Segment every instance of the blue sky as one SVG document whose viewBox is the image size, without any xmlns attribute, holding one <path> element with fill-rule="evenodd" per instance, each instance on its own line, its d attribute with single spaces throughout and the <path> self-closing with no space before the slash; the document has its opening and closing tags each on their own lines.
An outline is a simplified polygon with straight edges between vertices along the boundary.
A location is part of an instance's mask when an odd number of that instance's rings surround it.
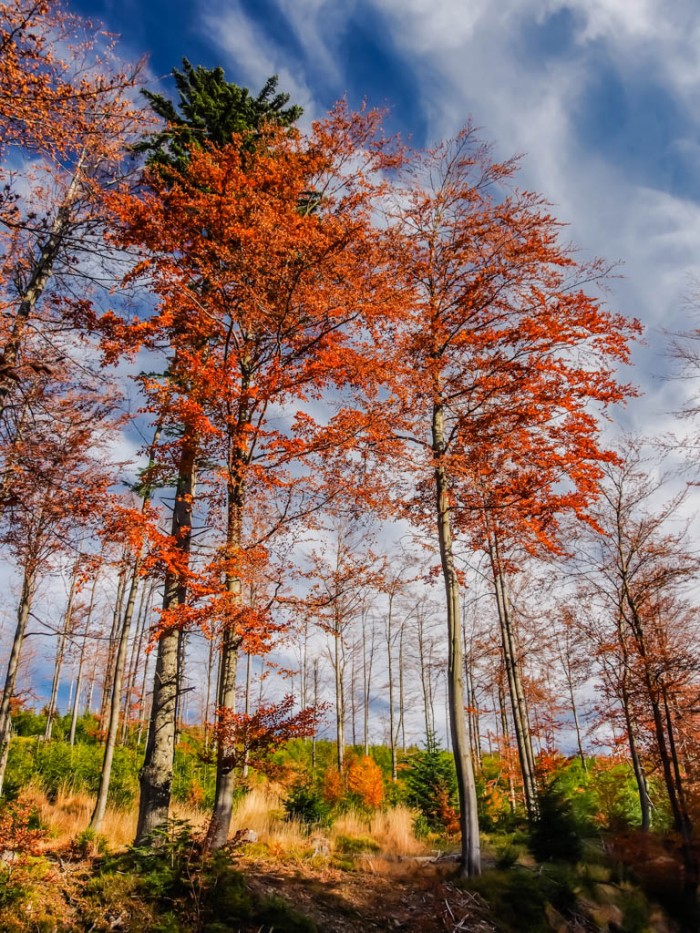
<svg viewBox="0 0 700 933">
<path fill-rule="evenodd" d="M 523 153 L 520 183 L 543 194 L 554 203 L 557 216 L 570 225 L 567 237 L 587 254 L 622 262 L 622 279 L 613 280 L 607 302 L 617 310 L 640 317 L 647 327 L 647 345 L 637 350 L 635 378 L 649 395 L 620 417 L 623 426 L 662 429 L 686 386 L 658 378 L 668 367 L 661 328 L 680 329 L 689 325 L 687 299 L 700 268 L 700 5 L 694 0 L 541 0 L 270 0 L 149 0 L 83 0 L 74 6 L 122 36 L 121 49 L 128 57 L 149 53 L 151 74 L 168 89 L 167 72 L 186 55 L 196 64 L 222 65 L 230 79 L 257 90 L 271 73 L 279 73 L 281 87 L 306 108 L 306 119 L 323 114 L 338 97 L 391 108 L 387 124 L 421 145 L 455 133 L 470 115 L 500 157 Z"/>
</svg>

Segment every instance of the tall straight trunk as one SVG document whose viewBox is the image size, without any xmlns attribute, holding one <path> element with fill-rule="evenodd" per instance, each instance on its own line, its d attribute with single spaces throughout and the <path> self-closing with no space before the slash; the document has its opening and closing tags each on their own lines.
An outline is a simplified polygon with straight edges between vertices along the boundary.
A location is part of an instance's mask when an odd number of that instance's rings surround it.
<svg viewBox="0 0 700 933">
<path fill-rule="evenodd" d="M 314 657 L 313 668 L 313 704 L 314 708 L 318 708 L 318 699 L 319 695 L 318 690 L 318 684 L 319 662 L 318 657 Z M 312 772 L 315 772 L 316 763 L 317 732 L 315 729 L 312 738 L 312 747 L 311 751 L 312 755 Z"/>
<path fill-rule="evenodd" d="M 345 697 L 343 671 L 344 666 L 343 657 L 343 647 L 341 626 L 336 614 L 334 633 L 334 650 L 333 654 L 336 708 L 336 732 L 337 750 L 336 761 L 338 770 L 341 774 L 344 762 L 345 742 Z"/>
<path fill-rule="evenodd" d="M 51 690 L 47 713 L 47 720 L 43 738 L 46 742 L 51 739 L 53 721 L 56 711 L 57 697 L 63 665 L 67 640 L 71 632 L 73 603 L 74 599 L 77 573 L 73 571 L 67 604 L 57 646 Z"/>
<path fill-rule="evenodd" d="M 507 762 L 509 795 L 511 812 L 515 814 L 516 806 L 516 795 L 514 774 L 511 759 L 511 742 L 506 705 L 506 701 L 505 692 L 503 684 L 503 669 L 501 669 L 498 680 L 498 687 L 497 691 L 498 699 L 498 711 L 500 715 L 497 719 L 497 729 L 499 717 L 500 719 L 502 742 L 501 757 Z"/>
<path fill-rule="evenodd" d="M 133 640 L 124 699 L 122 738 L 122 744 L 126 744 L 128 736 L 134 699 L 137 689 L 137 680 L 139 664 L 143 651 L 148 625 L 148 619 L 155 587 L 154 582 L 143 590 L 137 618 L 135 636 Z"/>
<path fill-rule="evenodd" d="M 107 734 L 96 802 L 91 818 L 90 827 L 94 832 L 100 832 L 106 811 L 114 752 L 116 746 L 119 724 L 124 675 L 126 665 L 128 641 L 140 581 L 141 553 L 134 558 L 131 570 L 131 578 L 128 597 L 118 641 L 113 675 Z"/>
<path fill-rule="evenodd" d="M 122 618 L 123 600 L 126 588 L 127 570 L 125 563 L 118 575 L 118 583 L 114 609 L 112 617 L 112 623 L 108 643 L 108 652 L 105 670 L 99 716 L 101 727 L 106 733 L 106 726 L 111 698 L 115 664 Z"/>
<path fill-rule="evenodd" d="M 394 699 L 393 650 L 393 632 L 392 628 L 393 618 L 393 605 L 394 593 L 390 592 L 388 598 L 388 611 L 385 630 L 387 650 L 389 705 L 389 723 L 392 781 L 397 782 L 397 766 L 395 720 Z"/>
<path fill-rule="evenodd" d="M 351 664 L 351 682 L 350 686 L 351 718 L 352 742 L 353 747 L 357 746 L 357 725 L 356 718 L 357 714 L 356 691 L 356 660 L 357 656 L 356 647 L 354 643 L 352 647 Z"/>
<path fill-rule="evenodd" d="M 420 677 L 423 699 L 426 743 L 428 747 L 434 746 L 435 735 L 434 718 L 432 714 L 432 704 L 430 686 L 430 672 L 429 663 L 425 655 L 424 618 L 420 609 L 417 620 Z"/>
<path fill-rule="evenodd" d="M 69 745 L 73 748 L 76 738 L 77 725 L 79 714 L 79 707 L 82 684 L 82 680 L 88 632 L 87 625 L 82 641 L 80 650 L 78 670 L 76 678 L 76 683 L 71 716 L 71 722 L 69 736 Z"/>
<path fill-rule="evenodd" d="M 363 729 L 364 751 L 365 755 L 369 755 L 369 722 L 371 691 L 371 681 L 374 653 L 374 629 L 372 629 L 371 643 L 369 653 L 367 650 L 367 630 L 366 625 L 367 619 L 366 612 L 363 611 L 362 617 L 363 645 Z"/>
<path fill-rule="evenodd" d="M 92 620 L 96 598 L 97 587 L 99 579 L 99 569 L 95 575 L 91 590 L 91 594 L 80 649 L 78 670 L 76 678 L 75 690 L 73 697 L 71 715 L 71 722 L 69 736 L 69 743 L 72 747 L 75 743 L 76 734 L 84 664 L 88 636 Z"/>
<path fill-rule="evenodd" d="M 476 790 L 465 717 L 465 708 L 459 583 L 454 562 L 449 482 L 444 462 L 445 444 L 445 416 L 442 404 L 433 405 L 432 426 L 432 443 L 435 460 L 434 476 L 437 531 L 446 598 L 448 638 L 448 694 L 451 736 L 456 769 L 460 805 L 461 863 L 460 873 L 464 876 L 477 876 L 481 871 L 480 848 Z"/>
<path fill-rule="evenodd" d="M 21 657 L 21 653 L 36 586 L 36 568 L 31 565 L 27 565 L 24 572 L 20 599 L 17 611 L 17 622 L 7 669 L 2 697 L 0 704 L 0 796 L 2 793 L 11 733 L 11 701 L 14 695 Z"/>
<path fill-rule="evenodd" d="M 405 621 L 402 621 L 400 629 L 399 642 L 398 669 L 399 667 L 399 716 L 398 733 L 401 737 L 401 746 L 402 752 L 405 752 L 406 746 L 405 721 L 405 695 L 404 672 L 404 647 Z"/>
<path fill-rule="evenodd" d="M 144 659 L 143 670 L 139 694 L 139 700 L 137 709 L 138 725 L 136 740 L 136 747 L 140 748 L 142 739 L 144 726 L 147 719 L 150 720 L 150 709 L 152 705 L 152 695 L 148 696 L 149 703 L 147 703 L 147 686 L 151 654 L 146 654 Z M 147 709 L 149 709 L 149 713 L 145 714 Z"/>
<path fill-rule="evenodd" d="M 212 673 L 216 654 L 216 642 L 212 636 L 209 641 L 207 669 L 206 676 L 206 685 L 205 704 L 203 720 L 204 730 L 204 738 L 203 743 L 205 752 L 209 749 L 210 733 L 211 707 Z"/>
<path fill-rule="evenodd" d="M 186 703 L 185 676 L 186 645 L 187 639 L 186 633 L 180 628 L 178 643 L 178 662 L 177 666 L 178 676 L 176 695 L 175 718 L 175 747 L 179 743 L 183 722 L 186 721 L 187 707 Z"/>
<path fill-rule="evenodd" d="M 467 719 L 469 739 L 473 766 L 475 772 L 480 772 L 482 767 L 479 731 L 472 668 L 472 660 L 471 651 L 467 643 L 466 620 L 466 613 L 463 611 L 462 628 L 464 659 L 464 673 L 467 704 Z"/>
<path fill-rule="evenodd" d="M 140 791 L 139 810 L 135 842 L 141 846 L 168 821 L 173 775 L 176 725 L 175 719 L 178 683 L 179 630 L 173 626 L 161 634 L 158 643 L 148 735 L 144 763 L 140 772 Z M 187 571 L 191 544 L 192 514 L 195 486 L 196 441 L 190 427 L 186 426 L 182 443 L 171 529 L 172 541 L 182 555 L 185 569 L 182 573 L 167 572 L 165 580 L 163 598 L 163 610 L 168 611 L 185 602 L 187 594 Z"/>
<path fill-rule="evenodd" d="M 38 256 L 34 260 L 29 278 L 20 295 L 19 303 L 10 334 L 0 354 L 0 419 L 3 416 L 13 387 L 17 384 L 14 371 L 18 361 L 27 330 L 28 321 L 32 315 L 48 284 L 68 233 L 73 222 L 73 211 L 80 192 L 83 166 L 85 157 L 84 151 L 78 160 L 75 171 L 49 230 L 45 240 L 39 248 Z"/>
<path fill-rule="evenodd" d="M 252 667 L 252 654 L 246 653 L 246 675 L 245 686 L 244 711 L 246 716 L 250 715 L 251 703 Z M 249 751 L 246 747 L 242 770 L 242 775 L 245 780 L 248 777 L 249 769 Z"/>
<path fill-rule="evenodd" d="M 521 769 L 526 806 L 529 818 L 533 820 L 537 818 L 539 808 L 536 779 L 535 761 L 526 702 L 522 679 L 519 652 L 510 609 L 510 605 L 503 576 L 498 567 L 498 556 L 496 553 L 492 562 L 504 661 L 512 710 L 513 724 Z"/>
<path fill-rule="evenodd" d="M 634 725 L 630 707 L 630 699 L 626 685 L 624 682 L 621 699 L 626 726 L 627 737 L 640 804 L 641 818 L 640 829 L 644 832 L 649 832 L 651 825 L 651 808 L 646 778 L 638 751 Z M 627 671 L 623 676 L 626 682 Z"/>
<path fill-rule="evenodd" d="M 226 723 L 226 714 L 236 710 L 236 697 L 238 652 L 241 644 L 241 636 L 234 626 L 226 623 L 222 637 L 217 704 L 217 760 L 215 796 L 213 810 L 205 840 L 205 850 L 220 849 L 227 843 L 232 816 L 235 785 L 235 759 L 221 725 Z M 239 477 L 229 479 L 227 494 L 227 556 L 229 560 L 233 559 L 241 548 L 243 540 L 243 511 L 245 491 L 243 480 Z M 227 568 L 225 582 L 226 590 L 234 603 L 239 603 L 242 595 L 241 579 Z"/>
</svg>

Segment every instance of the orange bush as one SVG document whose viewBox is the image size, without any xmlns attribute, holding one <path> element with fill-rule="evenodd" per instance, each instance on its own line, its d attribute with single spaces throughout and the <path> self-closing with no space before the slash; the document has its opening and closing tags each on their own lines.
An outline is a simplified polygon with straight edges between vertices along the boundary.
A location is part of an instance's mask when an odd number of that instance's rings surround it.
<svg viewBox="0 0 700 933">
<path fill-rule="evenodd" d="M 371 809 L 376 809 L 382 804 L 384 797 L 384 784 L 381 770 L 375 761 L 368 756 L 352 761 L 348 770 L 348 788 L 352 793 L 357 794 L 364 806 Z"/>
</svg>

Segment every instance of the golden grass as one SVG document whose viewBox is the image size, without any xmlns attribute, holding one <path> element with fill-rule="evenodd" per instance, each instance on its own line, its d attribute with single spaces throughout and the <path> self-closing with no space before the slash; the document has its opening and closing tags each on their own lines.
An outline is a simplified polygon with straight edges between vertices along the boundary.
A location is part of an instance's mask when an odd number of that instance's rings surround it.
<svg viewBox="0 0 700 933">
<path fill-rule="evenodd" d="M 82 832 L 88 828 L 95 803 L 95 797 L 82 792 L 59 792 L 55 802 L 50 802 L 41 790 L 30 785 L 23 790 L 23 798 L 28 798 L 35 804 L 42 823 L 49 829 L 50 837 L 49 847 L 60 847 L 68 843 Z M 124 848 L 133 842 L 136 830 L 137 811 L 135 807 L 127 811 L 108 807 L 104 818 L 101 834 L 107 838 L 111 847 L 118 849 Z M 196 830 L 201 830 L 206 826 L 207 815 L 200 810 L 186 805 L 175 803 L 173 807 L 173 818 L 188 820 Z"/>
<path fill-rule="evenodd" d="M 253 788 L 239 803 L 232 820 L 232 833 L 245 829 L 253 829 L 261 843 L 267 844 L 276 851 L 280 850 L 317 848 L 319 840 L 324 836 L 330 850 L 335 850 L 337 837 L 365 838 L 370 837 L 378 844 L 380 854 L 389 857 L 420 855 L 426 851 L 423 843 L 416 839 L 413 833 L 414 812 L 404 806 L 399 806 L 374 814 L 369 820 L 366 815 L 356 811 L 350 811 L 337 818 L 329 829 L 310 834 L 304 825 L 296 821 L 286 821 L 283 812 L 284 791 L 275 785 L 262 784 Z"/>
<path fill-rule="evenodd" d="M 240 830 L 253 830 L 257 835 L 258 842 L 267 846 L 272 854 L 279 857 L 292 853 L 334 852 L 339 837 L 371 838 L 378 844 L 379 850 L 374 857 L 386 860 L 423 854 L 426 850 L 424 844 L 415 838 L 412 829 L 414 813 L 402 805 L 374 814 L 369 820 L 366 814 L 350 811 L 337 818 L 330 828 L 310 833 L 301 822 L 284 819 L 284 789 L 272 784 L 263 783 L 254 787 L 238 803 L 233 815 L 231 836 Z M 51 803 L 39 788 L 29 785 L 22 793 L 36 805 L 42 822 L 50 830 L 50 847 L 62 847 L 88 828 L 95 798 L 85 793 L 60 792 L 55 802 Z M 132 843 L 136 829 L 137 811 L 135 806 L 126 812 L 109 807 L 101 831 L 112 848 L 121 849 Z M 209 813 L 195 807 L 174 803 L 172 815 L 177 819 L 188 820 L 196 831 L 204 831 Z"/>
<path fill-rule="evenodd" d="M 419 855 L 425 852 L 425 845 L 415 837 L 413 830 L 414 812 L 404 806 L 400 805 L 374 815 L 369 819 L 362 814 L 352 811 L 339 817 L 333 824 L 330 836 L 332 840 L 340 835 L 352 837 L 371 837 L 380 847 L 380 853 L 389 856 L 409 856 Z"/>
</svg>

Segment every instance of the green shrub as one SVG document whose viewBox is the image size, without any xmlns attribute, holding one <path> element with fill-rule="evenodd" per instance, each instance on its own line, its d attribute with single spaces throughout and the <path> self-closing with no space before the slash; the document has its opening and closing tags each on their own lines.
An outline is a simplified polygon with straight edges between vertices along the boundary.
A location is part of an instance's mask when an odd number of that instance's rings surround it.
<svg viewBox="0 0 700 933">
<path fill-rule="evenodd" d="M 288 820 L 294 819 L 309 826 L 322 826 L 329 825 L 331 821 L 331 808 L 318 790 L 303 784 L 297 784 L 290 791 L 284 803 L 284 809 Z"/>
<path fill-rule="evenodd" d="M 573 863 L 579 861 L 582 855 L 582 841 L 571 803 L 558 789 L 553 782 L 539 794 L 539 815 L 533 826 L 530 838 L 530 849 L 537 860 L 541 862 L 550 861 L 561 861 Z"/>
<path fill-rule="evenodd" d="M 430 829 L 437 832 L 446 832 L 457 813 L 459 805 L 455 765 L 453 755 L 430 745 L 426 750 L 417 752 L 408 758 L 405 772 L 406 794 L 406 802 L 421 813 Z"/>
<path fill-rule="evenodd" d="M 352 855 L 366 853 L 379 852 L 381 847 L 375 840 L 369 837 L 351 837 L 340 835 L 336 839 L 336 848 L 338 852 L 347 855 Z"/>
</svg>

